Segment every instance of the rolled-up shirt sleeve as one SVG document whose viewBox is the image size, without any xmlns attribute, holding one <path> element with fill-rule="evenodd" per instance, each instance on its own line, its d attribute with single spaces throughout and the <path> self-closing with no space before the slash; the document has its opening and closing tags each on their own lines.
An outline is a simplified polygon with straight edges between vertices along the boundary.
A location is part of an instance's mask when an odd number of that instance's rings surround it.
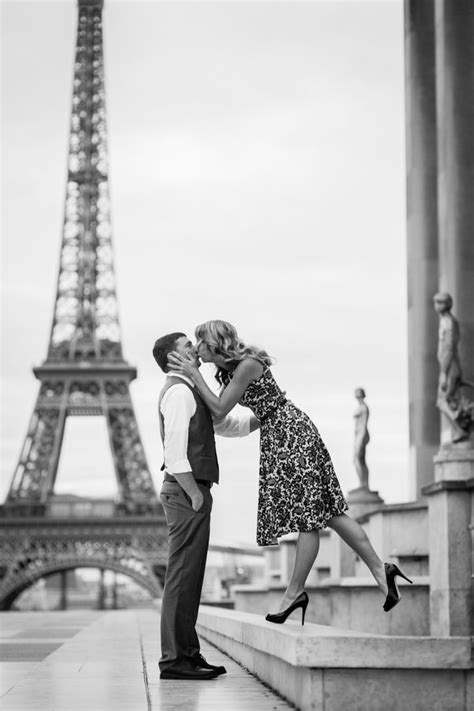
<svg viewBox="0 0 474 711">
<path fill-rule="evenodd" d="M 228 415 L 220 421 L 214 423 L 214 430 L 216 434 L 225 437 L 243 437 L 249 435 L 250 431 L 250 419 L 251 415 L 247 412 L 244 412 L 237 415 Z"/>
<path fill-rule="evenodd" d="M 160 409 L 164 420 L 164 459 L 165 471 L 171 474 L 178 474 L 193 471 L 187 456 L 189 424 L 196 410 L 196 404 L 192 393 L 186 385 L 177 384 L 171 387 L 162 398 Z"/>
</svg>

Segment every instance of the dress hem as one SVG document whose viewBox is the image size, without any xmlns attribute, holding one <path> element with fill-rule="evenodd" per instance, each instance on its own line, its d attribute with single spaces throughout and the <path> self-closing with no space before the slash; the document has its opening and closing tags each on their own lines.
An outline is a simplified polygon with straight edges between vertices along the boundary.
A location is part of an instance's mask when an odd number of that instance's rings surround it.
<svg viewBox="0 0 474 711">
<path fill-rule="evenodd" d="M 257 538 L 256 544 L 260 547 L 266 547 L 279 545 L 279 541 L 274 540 L 292 533 L 309 532 L 313 530 L 324 530 L 327 526 L 327 522 L 332 518 L 343 513 L 347 512 L 349 508 L 347 503 L 344 501 L 344 506 L 338 509 L 326 516 L 324 522 L 321 524 L 317 524 L 310 527 L 297 527 L 294 525 L 288 528 L 283 529 L 279 529 L 277 533 L 273 536 L 271 538 L 270 542 L 259 542 Z"/>
</svg>

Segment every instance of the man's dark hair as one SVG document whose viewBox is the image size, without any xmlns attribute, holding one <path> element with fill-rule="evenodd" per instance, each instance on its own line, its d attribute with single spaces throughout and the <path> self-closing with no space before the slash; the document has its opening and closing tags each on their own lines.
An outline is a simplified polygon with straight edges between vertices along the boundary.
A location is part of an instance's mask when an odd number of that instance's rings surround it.
<svg viewBox="0 0 474 711">
<path fill-rule="evenodd" d="M 165 373 L 169 371 L 167 357 L 169 353 L 175 350 L 176 342 L 180 337 L 186 337 L 186 334 L 179 332 L 175 332 L 163 336 L 157 339 L 153 348 L 153 355 L 156 362 Z"/>
</svg>

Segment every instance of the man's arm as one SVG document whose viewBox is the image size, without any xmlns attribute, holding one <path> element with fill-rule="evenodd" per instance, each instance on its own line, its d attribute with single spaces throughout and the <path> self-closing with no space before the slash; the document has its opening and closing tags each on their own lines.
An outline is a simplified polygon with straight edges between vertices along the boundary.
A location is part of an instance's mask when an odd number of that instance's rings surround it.
<svg viewBox="0 0 474 711">
<path fill-rule="evenodd" d="M 259 420 L 252 414 L 245 412 L 240 415 L 228 415 L 225 417 L 220 419 L 214 420 L 214 429 L 216 434 L 225 437 L 241 437 L 249 435 L 252 432 L 259 428 L 260 424 Z"/>
<path fill-rule="evenodd" d="M 193 510 L 197 512 L 202 507 L 204 499 L 202 494 L 191 471 L 173 475 L 181 487 L 187 494 L 190 497 Z"/>
<path fill-rule="evenodd" d="M 255 415 L 251 414 L 250 417 L 250 426 L 249 428 L 251 433 L 256 430 L 260 428 L 260 421 Z"/>
<path fill-rule="evenodd" d="M 187 455 L 189 424 L 191 418 L 194 414 L 196 407 L 193 396 L 186 385 L 179 384 L 172 387 L 166 392 L 161 403 L 161 410 L 164 420 L 164 448 L 165 468 L 166 472 L 173 476 L 181 487 L 191 499 L 193 510 L 198 511 L 203 503 L 203 496 L 194 478 Z"/>
</svg>

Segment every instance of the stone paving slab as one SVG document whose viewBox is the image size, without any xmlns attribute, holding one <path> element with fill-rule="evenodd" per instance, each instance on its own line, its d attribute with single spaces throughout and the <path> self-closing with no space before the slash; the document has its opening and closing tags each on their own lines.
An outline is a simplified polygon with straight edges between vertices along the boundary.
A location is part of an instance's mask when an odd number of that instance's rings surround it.
<svg viewBox="0 0 474 711">
<path fill-rule="evenodd" d="M 63 643 L 62 640 L 56 643 L 38 643 L 33 640 L 19 642 L 8 643 L 0 642 L 0 662 L 6 663 L 12 661 L 26 661 L 40 661 L 60 647 Z"/>
<path fill-rule="evenodd" d="M 185 682 L 159 679 L 158 661 L 160 654 L 158 611 L 147 610 L 14 613 L 0 613 L 0 646 L 4 652 L 4 661 L 0 661 L 0 706 L 3 711 L 263 711 L 279 711 L 292 708 L 234 661 L 204 641 L 201 652 L 212 662 L 226 666 L 228 674 L 213 680 Z"/>
<path fill-rule="evenodd" d="M 50 627 L 30 628 L 21 630 L 13 634 L 11 638 L 32 638 L 36 639 L 41 638 L 68 638 L 73 636 L 77 633 L 81 631 L 82 627 L 63 627 L 57 626 L 53 627 L 49 626 Z"/>
</svg>

